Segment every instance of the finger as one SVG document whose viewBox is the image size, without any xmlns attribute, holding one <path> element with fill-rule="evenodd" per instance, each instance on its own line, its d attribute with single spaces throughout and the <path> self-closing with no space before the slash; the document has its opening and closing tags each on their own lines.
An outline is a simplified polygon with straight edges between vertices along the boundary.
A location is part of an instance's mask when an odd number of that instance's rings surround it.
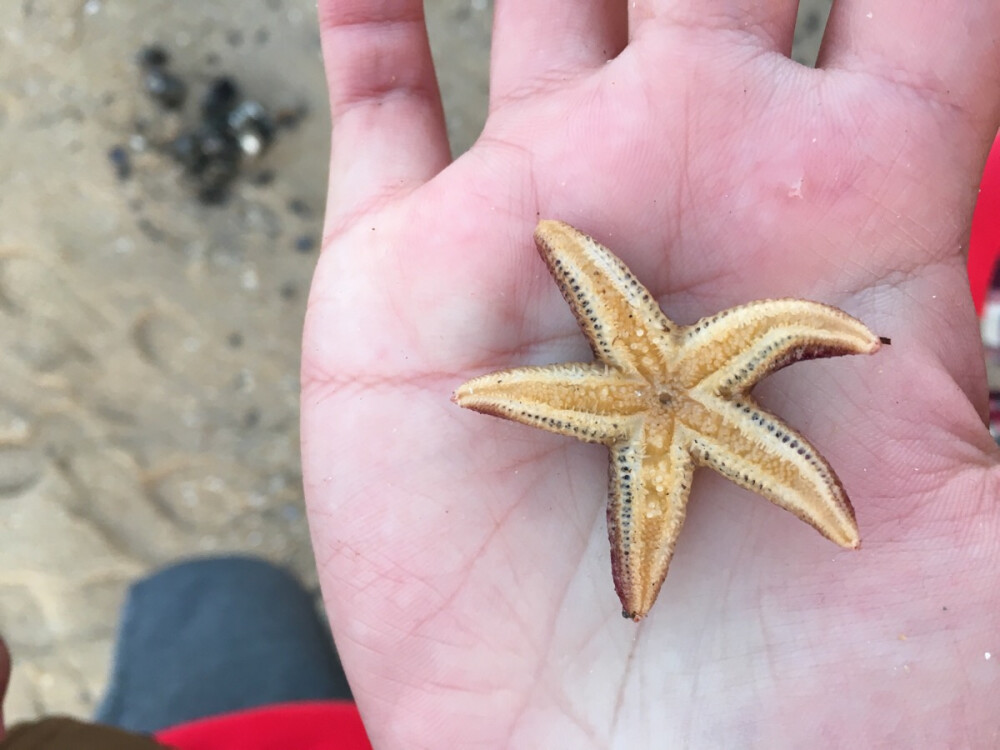
<svg viewBox="0 0 1000 750">
<path fill-rule="evenodd" d="M 5 725 L 3 711 L 3 704 L 9 680 L 11 668 L 10 656 L 4 640 L 0 637 L 0 742 L 5 738 Z"/>
<path fill-rule="evenodd" d="M 352 214 L 418 186 L 437 174 L 450 160 L 444 117 L 425 25 L 422 0 L 321 0 L 318 9 L 333 123 L 328 224 L 331 218 Z"/>
<path fill-rule="evenodd" d="M 627 42 L 627 5 L 621 0 L 553 0 L 543 3 L 533 0 L 497 0 L 494 18 L 491 65 L 491 102 L 495 104 L 522 91 L 532 90 L 555 74 L 572 74 L 599 66 L 618 55 Z"/>
<path fill-rule="evenodd" d="M 838 0 L 833 5 L 818 63 L 819 67 L 863 72 L 885 80 L 901 89 L 908 89 L 953 111 L 964 112 L 979 120 L 985 134 L 990 136 L 995 132 L 1000 88 L 1000 46 L 996 43 L 1000 30 L 1000 4 L 994 0 L 972 0 L 925 3 L 908 0 L 881 0 L 877 3 L 860 0 Z"/>
<path fill-rule="evenodd" d="M 683 28 L 728 31 L 766 49 L 790 55 L 799 0 L 771 0 L 764 2 L 757 0 L 635 0 L 629 3 L 629 18 L 630 38 L 641 36 L 646 26 L 676 25 Z"/>
</svg>

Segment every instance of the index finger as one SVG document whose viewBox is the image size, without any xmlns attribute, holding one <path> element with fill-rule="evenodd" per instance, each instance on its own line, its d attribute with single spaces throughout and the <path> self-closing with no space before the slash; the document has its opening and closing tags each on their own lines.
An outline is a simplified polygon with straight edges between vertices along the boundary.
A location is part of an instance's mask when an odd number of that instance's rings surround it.
<svg viewBox="0 0 1000 750">
<path fill-rule="evenodd" d="M 9 681 L 11 666 L 10 656 L 6 644 L 2 638 L 0 638 L 0 742 L 6 737 L 6 730 L 3 711 L 3 704 Z"/>
<path fill-rule="evenodd" d="M 440 96 L 425 23 L 422 0 L 320 0 L 318 7 L 333 126 L 327 221 L 328 227 L 377 203 L 414 189 L 434 176 L 451 161 Z"/>
</svg>

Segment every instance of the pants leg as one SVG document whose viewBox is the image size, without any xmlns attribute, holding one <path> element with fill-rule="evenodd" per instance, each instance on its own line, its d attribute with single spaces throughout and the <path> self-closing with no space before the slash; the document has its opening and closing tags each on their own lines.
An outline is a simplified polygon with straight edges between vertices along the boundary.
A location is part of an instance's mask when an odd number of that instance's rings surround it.
<svg viewBox="0 0 1000 750">
<path fill-rule="evenodd" d="M 313 599 L 290 574 L 262 560 L 238 557 L 186 561 L 136 582 L 128 593 L 121 618 L 109 688 L 94 720 L 137 732 L 151 732 L 196 719 L 247 708 L 291 701 L 350 698 L 349 688 L 336 656 L 329 631 L 316 613 Z"/>
</svg>

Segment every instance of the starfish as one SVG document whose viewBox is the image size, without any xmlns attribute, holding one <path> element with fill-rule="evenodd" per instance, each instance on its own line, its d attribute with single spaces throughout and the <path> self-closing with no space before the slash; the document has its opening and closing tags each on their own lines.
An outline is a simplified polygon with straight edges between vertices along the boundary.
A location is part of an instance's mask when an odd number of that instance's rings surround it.
<svg viewBox="0 0 1000 750">
<path fill-rule="evenodd" d="M 678 326 L 667 318 L 652 295 L 611 251 L 566 223 L 542 220 L 534 233 L 537 247 L 593 350 L 595 362 L 523 367 L 495 372 L 469 380 L 455 392 L 454 401 L 463 407 L 609 447 L 610 454 L 608 520 L 613 579 L 626 617 L 638 621 L 649 612 L 663 584 L 685 516 L 695 467 L 704 465 L 793 513 L 843 548 L 857 548 L 860 541 L 853 508 L 835 471 L 804 437 L 758 405 L 748 393 L 768 373 L 802 359 L 875 352 L 888 340 L 877 337 L 860 322 L 837 308 L 799 299 L 761 300 L 726 310 L 688 326 Z"/>
</svg>

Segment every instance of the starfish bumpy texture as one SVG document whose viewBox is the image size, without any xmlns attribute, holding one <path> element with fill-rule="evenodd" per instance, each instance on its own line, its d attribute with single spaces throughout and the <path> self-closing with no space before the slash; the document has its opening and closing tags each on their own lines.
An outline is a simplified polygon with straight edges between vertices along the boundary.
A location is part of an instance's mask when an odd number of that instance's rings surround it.
<svg viewBox="0 0 1000 750">
<path fill-rule="evenodd" d="M 842 547 L 857 548 L 859 536 L 852 506 L 834 470 L 804 437 L 760 407 L 748 393 L 768 373 L 802 359 L 877 352 L 881 341 L 859 321 L 836 308 L 798 299 L 762 300 L 726 310 L 688 326 L 677 326 L 666 317 L 652 295 L 614 254 L 594 240 L 562 222 L 541 221 L 535 233 L 536 245 L 591 345 L 596 361 L 509 369 L 474 378 L 457 389 L 454 400 L 463 407 L 609 447 L 610 455 L 610 493 L 607 514 L 614 582 L 626 617 L 639 620 L 649 612 L 664 580 L 684 518 L 695 466 L 708 466 L 739 485 L 760 494 L 794 514 Z"/>
</svg>

